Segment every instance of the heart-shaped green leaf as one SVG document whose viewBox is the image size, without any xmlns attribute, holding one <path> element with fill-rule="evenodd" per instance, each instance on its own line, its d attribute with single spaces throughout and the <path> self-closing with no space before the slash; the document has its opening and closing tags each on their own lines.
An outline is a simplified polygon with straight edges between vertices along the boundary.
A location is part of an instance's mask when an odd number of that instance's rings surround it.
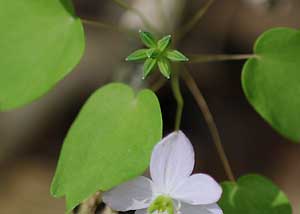
<svg viewBox="0 0 300 214">
<path fill-rule="evenodd" d="M 262 176 L 251 174 L 239 178 L 237 183 L 230 182 L 226 182 L 222 183 L 223 190 L 223 194 L 219 204 L 223 210 L 224 214 L 292 214 L 292 209 L 288 199 L 282 191 L 270 181 Z"/>
<path fill-rule="evenodd" d="M 70 0 L 49 0 L 51 1 L 26 0 L 6 1 L 0 1 L 0 68 L 0 111 L 8 110 L 22 106 L 40 97 L 52 88 L 55 84 L 69 73 L 79 61 L 83 53 L 84 47 L 84 34 L 82 25 L 79 19 L 75 17 L 72 5 Z"/>
<path fill-rule="evenodd" d="M 105 191 L 123 182 L 142 174 L 148 165 L 153 146 L 160 140 L 162 133 L 162 124 L 161 113 L 159 103 L 154 93 L 149 90 L 144 90 L 135 95 L 131 88 L 123 84 L 118 83 L 114 83 L 103 87 L 94 93 L 89 99 L 82 109 L 72 126 L 64 142 L 56 172 L 51 188 L 52 195 L 58 197 L 65 195 L 67 202 L 67 210 L 69 211 L 92 194 L 99 190 Z"/>
<path fill-rule="evenodd" d="M 254 50 L 257 57 L 248 60 L 243 68 L 242 83 L 244 92 L 249 101 L 260 115 L 276 130 L 284 136 L 294 141 L 299 142 L 300 140 L 300 127 L 299 123 L 300 115 L 300 37 L 300 31 L 286 28 L 279 28 L 266 31 L 257 41 Z"/>
</svg>

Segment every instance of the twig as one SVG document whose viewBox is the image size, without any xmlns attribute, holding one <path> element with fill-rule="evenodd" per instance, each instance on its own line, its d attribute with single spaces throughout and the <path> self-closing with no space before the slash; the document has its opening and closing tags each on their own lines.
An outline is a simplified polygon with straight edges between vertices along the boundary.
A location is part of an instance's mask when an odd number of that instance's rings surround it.
<svg viewBox="0 0 300 214">
<path fill-rule="evenodd" d="M 222 144 L 220 136 L 213 117 L 207 104 L 205 99 L 195 81 L 189 72 L 189 71 L 186 67 L 183 76 L 183 78 L 188 88 L 192 94 L 198 105 L 202 113 L 207 124 L 211 134 L 219 156 L 222 162 L 225 171 L 229 180 L 235 182 L 235 178 L 227 157 L 223 147 Z"/>
<path fill-rule="evenodd" d="M 200 54 L 196 55 L 188 55 L 189 60 L 190 59 L 188 63 L 202 63 L 220 61 L 239 60 L 244 60 L 252 58 L 259 58 L 259 56 L 254 54 L 239 54 L 235 55 L 225 54 Z"/>
<path fill-rule="evenodd" d="M 205 14 L 213 3 L 215 1 L 213 0 L 208 0 L 205 4 L 204 6 L 199 9 L 198 10 L 192 18 L 185 24 L 175 33 L 175 40 L 178 41 L 183 39 L 195 26 L 201 19 Z"/>
</svg>

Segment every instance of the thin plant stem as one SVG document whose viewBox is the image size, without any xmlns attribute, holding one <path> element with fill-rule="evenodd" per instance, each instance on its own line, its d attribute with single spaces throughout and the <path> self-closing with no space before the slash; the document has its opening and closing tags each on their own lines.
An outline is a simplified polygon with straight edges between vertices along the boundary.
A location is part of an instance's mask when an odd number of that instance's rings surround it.
<svg viewBox="0 0 300 214">
<path fill-rule="evenodd" d="M 224 149 L 221 140 L 220 135 L 218 131 L 217 127 L 211 112 L 206 101 L 199 88 L 196 82 L 190 73 L 190 71 L 185 67 L 183 78 L 186 84 L 186 85 L 192 94 L 197 103 L 198 106 L 202 113 L 210 131 L 212 138 L 216 148 L 218 154 L 221 160 L 226 174 L 229 180 L 235 182 L 235 178 L 232 169 L 230 165 Z"/>
<path fill-rule="evenodd" d="M 214 0 L 208 0 L 205 4 L 205 5 L 198 9 L 198 10 L 192 18 L 185 24 L 175 33 L 175 37 L 176 41 L 182 40 L 195 26 L 201 19 L 206 13 L 212 4 L 213 4 Z"/>
<path fill-rule="evenodd" d="M 129 35 L 135 35 L 135 33 L 131 31 L 117 26 L 112 24 L 102 22 L 98 21 L 83 19 L 85 18 L 80 18 L 83 24 L 89 25 L 92 26 L 99 28 L 101 28 L 114 31 L 128 34 Z"/>
<path fill-rule="evenodd" d="M 253 58 L 259 58 L 259 56 L 252 54 L 244 54 L 234 55 L 221 54 L 217 55 L 188 55 L 189 60 L 190 59 L 187 63 L 198 63 L 215 62 L 219 61 L 236 60 L 243 60 Z M 156 92 L 157 91 L 166 83 L 166 79 L 165 78 L 161 78 L 150 87 L 152 90 Z"/>
<path fill-rule="evenodd" d="M 149 88 L 153 91 L 156 92 L 158 91 L 163 87 L 167 80 L 164 78 L 160 78 Z"/>
<path fill-rule="evenodd" d="M 174 128 L 176 131 L 180 129 L 181 120 L 182 118 L 182 114 L 183 110 L 184 102 L 180 88 L 180 84 L 179 75 L 180 75 L 178 67 L 176 66 L 172 73 L 171 78 L 171 85 L 174 97 L 176 99 L 177 105 L 176 116 L 175 120 L 175 124 Z"/>
<path fill-rule="evenodd" d="M 204 54 L 201 54 L 197 55 L 189 55 L 188 58 L 190 59 L 188 63 L 200 63 L 213 62 L 220 61 L 239 60 L 244 60 L 252 58 L 259 58 L 259 56 L 254 54 L 239 54 L 235 55 L 225 54 L 210 54 L 208 55 Z"/>
<path fill-rule="evenodd" d="M 129 10 L 137 15 L 141 20 L 145 26 L 149 30 L 155 33 L 157 33 L 160 31 L 156 30 L 156 29 L 148 20 L 141 11 L 138 10 L 125 2 L 126 1 L 120 0 L 111 0 L 115 3 L 122 8 L 126 10 Z"/>
</svg>

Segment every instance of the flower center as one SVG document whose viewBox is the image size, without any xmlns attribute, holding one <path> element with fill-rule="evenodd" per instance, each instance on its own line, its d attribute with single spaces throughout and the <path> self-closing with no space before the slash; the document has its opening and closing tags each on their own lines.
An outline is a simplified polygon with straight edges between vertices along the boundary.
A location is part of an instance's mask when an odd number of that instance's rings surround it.
<svg viewBox="0 0 300 214">
<path fill-rule="evenodd" d="M 148 209 L 148 213 L 151 214 L 174 214 L 174 204 L 172 198 L 169 197 L 165 195 L 160 195 L 151 203 Z"/>
</svg>

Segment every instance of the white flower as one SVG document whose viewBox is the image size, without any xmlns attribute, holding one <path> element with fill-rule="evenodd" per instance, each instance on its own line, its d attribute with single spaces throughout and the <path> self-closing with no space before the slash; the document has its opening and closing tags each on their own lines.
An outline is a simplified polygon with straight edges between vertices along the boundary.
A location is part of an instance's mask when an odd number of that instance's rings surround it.
<svg viewBox="0 0 300 214">
<path fill-rule="evenodd" d="M 221 198 L 222 190 L 218 183 L 212 178 L 205 174 L 191 174 L 193 170 L 195 160 L 193 146 L 184 134 L 180 131 L 172 133 L 166 137 L 154 147 L 152 154 L 150 166 L 151 180 L 143 176 L 138 177 L 119 186 L 103 194 L 103 201 L 114 210 L 120 211 L 137 210 L 136 214 L 156 213 L 157 214 L 174 214 L 178 213 L 187 214 L 223 214 L 216 202 Z"/>
</svg>

